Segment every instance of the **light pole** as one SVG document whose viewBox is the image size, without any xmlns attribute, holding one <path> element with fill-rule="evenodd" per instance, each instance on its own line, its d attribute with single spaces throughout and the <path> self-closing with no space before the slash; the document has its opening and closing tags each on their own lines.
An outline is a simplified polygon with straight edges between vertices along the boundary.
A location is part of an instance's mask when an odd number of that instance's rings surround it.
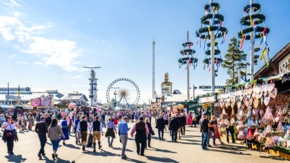
<svg viewBox="0 0 290 163">
<path fill-rule="evenodd" d="M 91 78 L 89 78 L 90 82 L 90 90 L 89 88 L 90 93 L 89 97 L 91 100 L 91 106 L 94 106 L 92 105 L 97 104 L 97 80 L 98 80 L 95 76 L 96 73 L 95 73 L 94 69 L 100 68 L 102 67 L 91 67 L 83 66 L 83 68 L 86 68 L 91 69 Z"/>
</svg>

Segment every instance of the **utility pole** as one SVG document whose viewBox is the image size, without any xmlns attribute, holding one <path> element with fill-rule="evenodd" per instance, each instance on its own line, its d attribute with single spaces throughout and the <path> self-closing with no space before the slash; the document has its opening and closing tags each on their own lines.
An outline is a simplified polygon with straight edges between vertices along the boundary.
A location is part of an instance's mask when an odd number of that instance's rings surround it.
<svg viewBox="0 0 290 163">
<path fill-rule="evenodd" d="M 154 37 L 152 43 L 153 48 L 152 57 L 152 100 L 155 101 L 156 101 L 155 92 L 156 94 L 155 89 L 155 42 Z"/>
<path fill-rule="evenodd" d="M 190 83 L 189 68 L 189 62 L 187 62 L 187 100 L 189 103 L 190 99 Z M 187 42 L 189 42 L 189 31 L 187 31 Z M 187 52 L 187 56 L 189 59 L 189 52 Z"/>
<path fill-rule="evenodd" d="M 250 68 L 250 72 L 251 76 L 250 80 L 253 81 L 254 79 L 254 32 L 255 31 L 251 32 L 250 48 L 250 66 L 251 64 Z M 250 15 L 253 15 L 254 14 L 254 10 L 252 6 L 250 9 Z M 251 6 L 254 2 L 254 0 L 250 0 L 250 4 Z M 252 24 L 252 22 L 249 23 Z"/>
<path fill-rule="evenodd" d="M 97 103 L 97 80 L 99 79 L 95 78 L 95 74 L 96 74 L 94 70 L 95 69 L 100 68 L 102 67 L 91 67 L 83 66 L 83 68 L 86 68 L 91 69 L 91 78 L 89 78 L 90 82 L 90 90 L 89 88 L 90 93 L 89 97 L 91 100 L 91 106 L 96 105 Z"/>
<path fill-rule="evenodd" d="M 213 94 L 215 91 L 215 71 L 214 62 L 215 46 L 215 36 L 214 31 L 211 31 L 210 35 L 211 41 L 211 66 L 210 64 L 211 68 L 211 78 L 212 82 L 211 91 Z M 211 9 L 211 13 L 214 13 L 214 10 L 212 6 Z M 210 4 L 214 3 L 213 2 L 213 0 L 210 0 Z M 212 21 L 214 21 L 213 19 Z"/>
</svg>

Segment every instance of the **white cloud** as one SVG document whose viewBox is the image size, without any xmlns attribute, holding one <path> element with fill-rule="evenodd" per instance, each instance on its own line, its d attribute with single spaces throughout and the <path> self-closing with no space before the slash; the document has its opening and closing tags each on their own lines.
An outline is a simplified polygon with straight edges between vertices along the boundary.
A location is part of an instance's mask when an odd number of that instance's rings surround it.
<svg viewBox="0 0 290 163">
<path fill-rule="evenodd" d="M 41 62 L 37 61 L 33 63 L 36 65 L 42 65 L 46 66 L 50 65 L 54 65 L 58 66 L 67 71 L 75 71 L 80 69 L 75 66 L 79 63 L 75 59 L 80 56 L 79 51 L 76 47 L 76 43 L 74 41 L 66 40 L 58 40 L 48 39 L 43 37 L 39 37 L 39 31 L 43 31 L 48 28 L 52 27 L 49 23 L 42 25 L 32 25 L 29 27 L 23 23 L 25 21 L 21 21 L 18 17 L 15 17 L 21 13 L 15 12 L 14 17 L 8 16 L 0 16 L 0 34 L 6 41 L 10 41 L 14 40 L 18 41 L 19 45 L 17 43 L 13 45 L 17 49 L 29 46 L 23 50 L 20 51 L 31 54 L 36 54 L 41 60 Z"/>
<path fill-rule="evenodd" d="M 44 63 L 40 62 L 34 62 L 34 65 L 42 65 Z"/>
<path fill-rule="evenodd" d="M 11 55 L 7 58 L 11 59 L 16 58 L 16 55 Z"/>
<path fill-rule="evenodd" d="M 14 11 L 14 16 L 17 17 L 22 15 L 22 14 L 16 11 L 15 13 Z"/>
<path fill-rule="evenodd" d="M 71 77 L 74 79 L 81 78 L 82 76 L 83 75 L 79 75 Z"/>
<path fill-rule="evenodd" d="M 14 1 L 15 0 L 10 0 L 11 3 L 15 5 L 20 7 L 21 5 Z"/>
<path fill-rule="evenodd" d="M 21 7 L 20 3 L 19 5 L 15 0 L 9 0 L 9 2 L 4 2 L 5 5 L 10 6 L 16 6 Z"/>
<path fill-rule="evenodd" d="M 76 52 L 75 42 L 67 40 L 52 40 L 41 37 L 33 37 L 34 42 L 30 44 L 28 50 L 21 50 L 26 53 L 35 54 L 42 57 L 42 59 L 41 59 L 45 65 L 56 65 L 62 68 L 67 71 L 74 71 L 79 69 L 73 65 L 77 63 L 73 60 L 79 56 L 80 56 L 78 52 L 77 50 Z"/>
<path fill-rule="evenodd" d="M 28 64 L 28 62 L 25 62 L 17 61 L 16 64 Z"/>
</svg>

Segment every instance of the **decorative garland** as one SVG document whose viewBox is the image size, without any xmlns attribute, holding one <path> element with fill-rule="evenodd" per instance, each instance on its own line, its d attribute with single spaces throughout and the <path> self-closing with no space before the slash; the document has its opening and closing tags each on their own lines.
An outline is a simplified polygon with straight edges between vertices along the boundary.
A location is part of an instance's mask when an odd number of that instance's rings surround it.
<svg viewBox="0 0 290 163">
<path fill-rule="evenodd" d="M 256 20 L 255 20 L 255 24 L 258 24 L 256 25 L 263 23 L 265 21 L 266 17 L 262 14 L 256 14 L 254 15 L 250 16 L 252 15 L 250 15 L 243 17 L 240 21 L 241 24 L 246 26 L 250 26 L 251 24 L 251 19 L 258 19 Z"/>
<path fill-rule="evenodd" d="M 214 55 L 217 55 L 221 53 L 221 51 L 217 49 L 215 49 Z M 207 55 L 211 55 L 211 50 L 208 50 L 204 53 Z"/>
<path fill-rule="evenodd" d="M 196 68 L 198 64 L 198 60 L 197 58 L 193 58 L 193 55 L 196 51 L 190 47 L 194 46 L 192 42 L 186 42 L 182 44 L 182 45 L 184 49 L 179 52 L 181 53 L 183 57 L 179 59 L 178 60 L 179 68 L 181 68 L 181 66 L 185 64 L 189 66 L 186 67 L 187 70 L 191 64 L 195 70 L 195 68 Z"/>
<path fill-rule="evenodd" d="M 212 46 L 210 42 L 207 43 L 207 41 L 211 40 L 211 32 L 214 32 L 214 39 L 223 38 L 221 43 L 223 44 L 225 42 L 228 31 L 227 28 L 226 28 L 222 26 L 222 22 L 224 21 L 224 16 L 218 13 L 218 11 L 220 8 L 220 4 L 216 3 L 212 3 L 210 4 L 206 4 L 204 8 L 205 10 L 205 14 L 201 19 L 201 24 L 202 24 L 200 29 L 196 31 L 196 35 L 198 38 L 196 44 L 200 44 L 200 48 L 201 46 L 201 40 L 204 40 L 203 48 L 205 49 L 206 43 L 208 47 Z M 214 61 L 218 69 L 223 61 L 224 60 L 220 57 L 215 57 L 215 61 Z M 204 66 L 204 70 L 206 66 L 210 69 L 209 65 L 211 61 L 210 58 L 207 58 L 203 60 Z M 214 55 L 219 55 L 221 52 L 218 47 L 217 48 L 218 44 L 219 43 L 215 42 L 215 46 Z M 205 52 L 206 55 L 211 55 L 211 50 L 207 49 Z"/>
<path fill-rule="evenodd" d="M 251 6 L 254 10 L 254 12 L 256 12 L 261 9 L 261 5 L 257 3 L 253 3 L 252 5 L 248 5 L 244 7 L 244 12 L 249 13 Z"/>
</svg>

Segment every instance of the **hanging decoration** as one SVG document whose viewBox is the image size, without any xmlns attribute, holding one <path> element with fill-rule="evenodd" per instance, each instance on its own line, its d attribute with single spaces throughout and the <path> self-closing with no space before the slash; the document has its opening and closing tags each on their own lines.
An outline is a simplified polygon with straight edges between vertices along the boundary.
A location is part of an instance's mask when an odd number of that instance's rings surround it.
<svg viewBox="0 0 290 163">
<path fill-rule="evenodd" d="M 244 44 L 245 39 L 246 40 L 250 40 L 251 38 L 251 32 L 253 32 L 253 42 L 250 43 L 255 46 L 256 39 L 261 39 L 260 43 L 255 49 L 254 47 L 254 52 L 258 52 L 262 49 L 261 48 L 263 42 L 265 43 L 265 47 L 263 51 L 262 52 L 261 56 L 257 55 L 254 55 L 254 62 L 257 66 L 258 59 L 263 60 L 265 65 L 269 68 L 270 62 L 270 57 L 269 55 L 270 49 L 267 42 L 267 35 L 269 34 L 270 30 L 270 29 L 265 26 L 265 21 L 266 19 L 265 15 L 261 14 L 260 13 L 261 9 L 261 5 L 257 3 L 253 3 L 244 7 L 244 16 L 240 21 L 241 25 L 244 26 L 249 26 L 244 29 L 243 29 L 238 33 L 239 41 L 239 48 L 242 49 Z M 263 23 L 264 25 L 263 27 L 257 25 L 259 25 Z M 253 14 L 251 14 L 251 10 L 253 10 Z"/>
<path fill-rule="evenodd" d="M 187 65 L 185 69 L 187 69 L 192 65 L 194 69 L 198 66 L 198 59 L 193 57 L 193 55 L 195 52 L 195 50 L 191 48 L 193 45 L 193 43 L 191 42 L 186 42 L 182 44 L 182 45 L 184 49 L 180 51 L 180 52 L 182 56 L 182 58 L 178 59 L 179 68 L 183 67 L 181 66 L 185 64 Z"/>
<path fill-rule="evenodd" d="M 215 70 L 211 70 L 209 65 L 211 64 L 211 52 L 210 48 L 211 46 L 211 42 L 207 42 L 211 40 L 210 35 L 211 37 L 211 32 L 214 32 L 214 40 L 219 39 L 217 38 L 222 38 L 221 44 L 223 44 L 226 40 L 226 35 L 228 32 L 227 28 L 226 28 L 222 26 L 222 22 L 224 21 L 224 16 L 220 14 L 219 13 L 220 5 L 217 3 L 212 3 L 210 4 L 206 4 L 204 8 L 205 10 L 205 14 L 201 19 L 201 27 L 200 29 L 196 31 L 196 36 L 198 37 L 197 44 L 203 40 L 204 40 L 204 48 L 206 56 L 204 60 L 203 59 L 204 66 L 204 70 L 207 66 L 209 69 L 207 70 L 211 71 Z M 215 56 L 213 61 L 216 66 L 216 70 L 215 71 L 217 72 L 219 67 L 220 67 L 223 60 L 221 56 L 221 52 L 218 48 L 218 42 L 215 41 L 215 47 L 214 54 Z M 205 45 L 207 45 L 207 50 L 205 50 Z"/>
</svg>

